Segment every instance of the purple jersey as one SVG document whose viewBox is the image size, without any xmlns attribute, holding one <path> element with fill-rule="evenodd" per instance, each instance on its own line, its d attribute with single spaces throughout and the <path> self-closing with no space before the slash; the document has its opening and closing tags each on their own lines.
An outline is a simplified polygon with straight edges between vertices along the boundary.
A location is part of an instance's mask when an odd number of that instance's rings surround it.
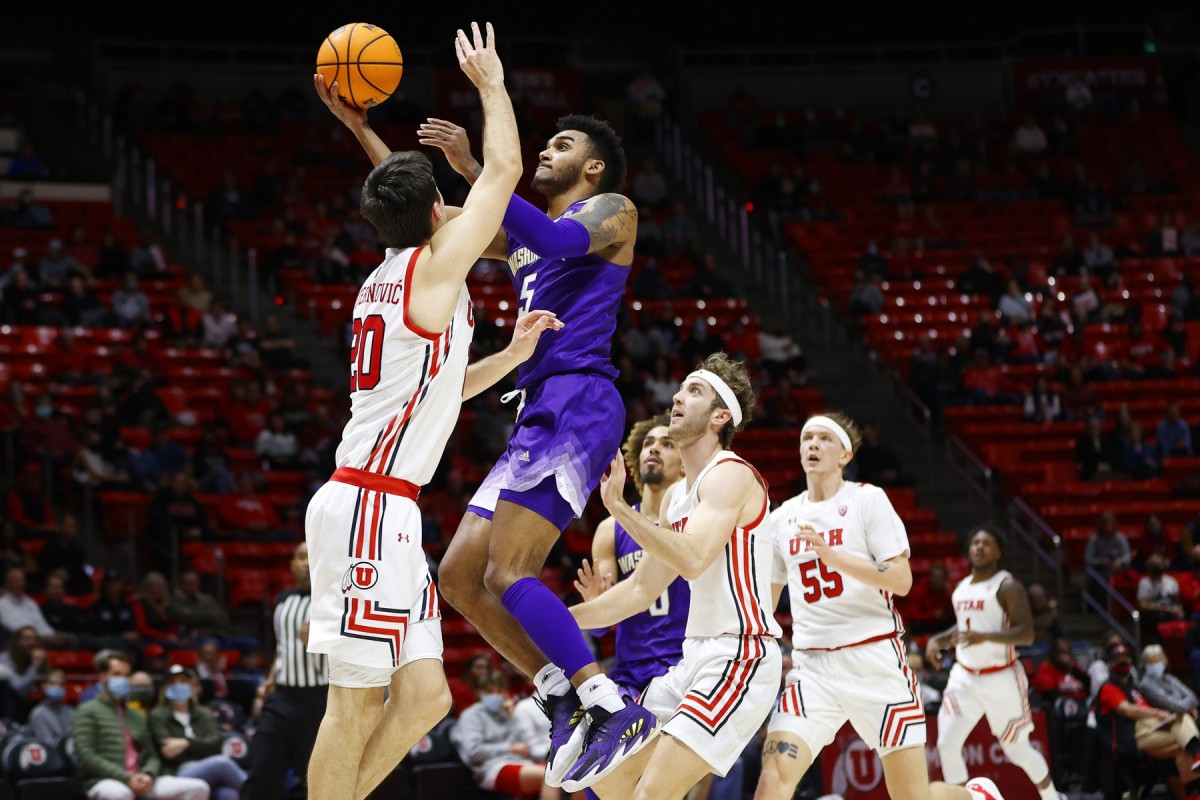
<svg viewBox="0 0 1200 800">
<path fill-rule="evenodd" d="M 678 576 L 649 609 L 626 619 L 616 626 L 615 659 L 619 668 L 634 673 L 644 673 L 645 683 L 680 660 L 690 601 L 690 591 L 687 581 Z M 624 580 L 633 572 L 643 555 L 643 548 L 617 522 L 614 532 L 614 549 L 617 565 L 617 581 Z"/>
<path fill-rule="evenodd" d="M 533 355 L 519 367 L 517 388 L 526 388 L 551 376 L 569 373 L 593 373 L 615 379 L 619 373 L 611 361 L 611 346 L 630 268 L 616 265 L 595 255 L 588 255 L 558 259 L 543 259 L 509 235 L 508 240 L 508 261 L 521 314 L 535 308 L 553 311 L 565 325 L 562 330 L 541 338 Z M 586 201 L 580 201 L 571 205 L 560 218 L 568 217 L 578 212 Z"/>
</svg>

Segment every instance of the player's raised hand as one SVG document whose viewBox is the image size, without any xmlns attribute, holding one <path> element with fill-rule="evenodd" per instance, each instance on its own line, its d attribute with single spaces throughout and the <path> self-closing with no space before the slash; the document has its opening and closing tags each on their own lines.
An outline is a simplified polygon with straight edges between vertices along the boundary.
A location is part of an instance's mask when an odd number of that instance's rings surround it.
<svg viewBox="0 0 1200 800">
<path fill-rule="evenodd" d="M 521 364 L 532 355 L 543 332 L 547 330 L 561 330 L 565 324 L 557 318 L 554 312 L 543 310 L 534 310 L 526 313 L 518 318 L 515 323 L 512 339 L 507 349 L 509 353 L 518 359 Z"/>
<path fill-rule="evenodd" d="M 601 575 L 594 570 L 588 559 L 584 559 L 581 566 L 577 571 L 577 578 L 574 582 L 575 587 L 584 601 L 590 600 L 604 593 L 613 586 L 611 574 Z"/>
<path fill-rule="evenodd" d="M 602 501 L 610 513 L 624 501 L 624 492 L 626 481 L 626 465 L 622 455 L 619 451 L 611 462 L 608 470 L 601 480 L 600 488 Z"/>
<path fill-rule="evenodd" d="M 494 45 L 494 33 L 491 23 L 485 23 L 486 39 L 481 33 L 478 23 L 472 22 L 470 36 L 461 29 L 456 32 L 455 46 L 460 68 L 477 88 L 483 89 L 485 85 L 502 84 L 504 78 L 502 65 Z"/>
<path fill-rule="evenodd" d="M 327 86 L 323 75 L 316 73 L 313 77 L 316 91 L 320 99 L 332 113 L 348 127 L 352 129 L 366 125 L 367 119 L 366 110 L 352 106 L 342 100 L 337 93 L 339 83 L 335 80 L 331 86 Z"/>
<path fill-rule="evenodd" d="M 480 166 L 471 152 L 469 138 L 464 128 L 451 122 L 435 118 L 428 118 L 426 122 L 419 126 L 417 132 L 419 144 L 436 147 L 442 151 L 451 167 L 471 183 L 478 174 Z"/>
</svg>

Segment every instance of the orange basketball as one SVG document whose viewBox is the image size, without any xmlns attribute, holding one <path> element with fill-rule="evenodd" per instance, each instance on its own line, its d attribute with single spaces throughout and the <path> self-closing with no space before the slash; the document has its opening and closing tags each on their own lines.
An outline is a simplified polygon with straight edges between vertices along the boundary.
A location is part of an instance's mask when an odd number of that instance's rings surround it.
<svg viewBox="0 0 1200 800">
<path fill-rule="evenodd" d="M 349 104 L 364 109 L 376 106 L 385 101 L 396 90 L 403 72 L 403 57 L 397 43 L 386 31 L 375 25 L 358 22 L 341 26 L 328 35 L 319 48 L 316 64 L 316 71 L 323 76 L 327 86 L 337 80 L 339 97 Z"/>
</svg>

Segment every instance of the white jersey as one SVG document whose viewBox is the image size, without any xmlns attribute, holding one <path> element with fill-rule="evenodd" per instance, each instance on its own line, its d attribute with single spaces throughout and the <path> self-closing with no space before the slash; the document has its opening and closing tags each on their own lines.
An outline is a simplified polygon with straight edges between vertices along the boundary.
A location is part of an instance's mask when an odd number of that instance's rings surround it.
<svg viewBox="0 0 1200 800">
<path fill-rule="evenodd" d="M 383 263 L 364 282 L 353 309 L 353 339 L 351 349 L 351 415 L 336 453 L 336 467 L 349 467 L 408 481 L 420 487 L 428 483 L 441 459 L 447 441 L 459 417 L 474 323 L 469 293 L 463 285 L 451 321 L 443 331 L 435 333 L 422 330 L 408 316 L 413 268 L 422 248 L 388 249 Z"/>
<path fill-rule="evenodd" d="M 818 502 L 809 499 L 807 490 L 783 503 L 771 513 L 770 527 L 776 552 L 772 583 L 788 585 L 793 619 L 793 647 L 798 650 L 842 648 L 905 633 L 891 594 L 826 566 L 797 535 L 804 524 L 811 526 L 830 546 L 877 564 L 910 552 L 905 527 L 882 488 L 869 484 L 844 482 L 834 497 Z"/>
<path fill-rule="evenodd" d="M 973 630 L 987 632 L 998 632 L 1009 628 L 1008 615 L 1001 606 L 998 595 L 1001 584 L 1013 576 L 1007 570 L 1000 570 L 985 581 L 974 582 L 970 574 L 960 581 L 952 593 L 952 600 L 955 611 L 957 628 L 961 630 Z M 1015 645 L 992 642 L 982 642 L 976 644 L 956 646 L 956 661 L 972 671 L 1012 664 L 1016 657 Z"/>
<path fill-rule="evenodd" d="M 782 631 L 773 614 L 770 578 L 773 555 L 769 533 L 765 526 L 768 508 L 766 498 L 758 518 L 749 526 L 734 528 L 724 549 L 698 577 L 688 582 L 691 594 L 685 637 L 754 636 L 780 637 Z M 667 519 L 672 529 L 681 533 L 699 501 L 699 491 L 705 477 L 714 466 L 725 461 L 741 462 L 750 469 L 766 491 L 767 484 L 750 464 L 733 452 L 723 450 L 717 452 L 700 473 L 683 486 L 685 491 L 675 493 L 667 511 Z"/>
</svg>

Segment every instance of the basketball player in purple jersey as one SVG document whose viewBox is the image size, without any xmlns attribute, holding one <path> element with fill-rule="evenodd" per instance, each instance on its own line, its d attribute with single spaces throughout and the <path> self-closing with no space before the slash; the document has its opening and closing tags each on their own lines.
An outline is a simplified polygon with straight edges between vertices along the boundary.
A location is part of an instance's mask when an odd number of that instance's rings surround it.
<svg viewBox="0 0 1200 800">
<path fill-rule="evenodd" d="M 625 698 L 635 702 L 653 678 L 663 674 L 681 659 L 691 591 L 685 579 L 678 576 L 648 609 L 616 624 L 615 666 L 607 672 Z M 670 414 L 665 413 L 633 424 L 622 450 L 625 461 L 641 500 L 634 508 L 657 524 L 662 499 L 667 489 L 683 477 L 681 453 L 669 433 Z M 618 582 L 632 576 L 645 551 L 611 515 L 598 525 L 593 538 L 591 563 L 584 559 L 575 585 L 585 601 L 599 595 L 612 585 L 614 573 Z M 588 800 L 597 800 L 597 795 L 587 787 L 583 792 Z M 603 628 L 592 633 L 603 634 Z"/>
<path fill-rule="evenodd" d="M 678 577 L 648 609 L 616 624 L 615 666 L 607 672 L 625 697 L 635 701 L 652 679 L 664 673 L 681 658 L 690 593 L 686 580 Z M 664 414 L 634 423 L 622 449 L 625 461 L 640 496 L 640 502 L 633 508 L 657 523 L 662 499 L 667 489 L 682 477 L 682 462 L 679 450 L 669 433 L 670 415 Z M 586 601 L 610 587 L 614 573 L 618 582 L 630 578 L 643 556 L 644 550 L 612 516 L 599 523 L 593 538 L 592 563 L 584 561 L 575 585 Z"/>
<path fill-rule="evenodd" d="M 632 201 L 618 192 L 625 180 L 626 160 L 620 138 L 606 122 L 589 116 L 572 115 L 559 119 L 556 132 L 539 155 L 531 187 L 547 199 L 545 213 L 514 194 L 498 234 L 484 256 L 507 260 L 521 309 L 536 306 L 555 313 L 564 325 L 553 343 L 543 338 L 532 358 L 520 366 L 517 385 L 521 400 L 509 445 L 474 496 L 439 568 L 445 599 L 462 613 L 502 655 L 532 679 L 552 725 L 546 783 L 557 787 L 582 753 L 614 765 L 642 749 L 659 732 L 657 719 L 635 703 L 627 703 L 612 680 L 600 668 L 565 603 L 538 579 L 551 548 L 567 525 L 580 515 L 620 445 L 625 427 L 623 400 L 613 382 L 618 373 L 611 360 L 611 348 L 637 236 L 637 210 Z M 462 127 L 432 118 L 418 129 L 420 143 L 441 148 L 451 166 L 472 184 L 481 170 Z"/>
</svg>

